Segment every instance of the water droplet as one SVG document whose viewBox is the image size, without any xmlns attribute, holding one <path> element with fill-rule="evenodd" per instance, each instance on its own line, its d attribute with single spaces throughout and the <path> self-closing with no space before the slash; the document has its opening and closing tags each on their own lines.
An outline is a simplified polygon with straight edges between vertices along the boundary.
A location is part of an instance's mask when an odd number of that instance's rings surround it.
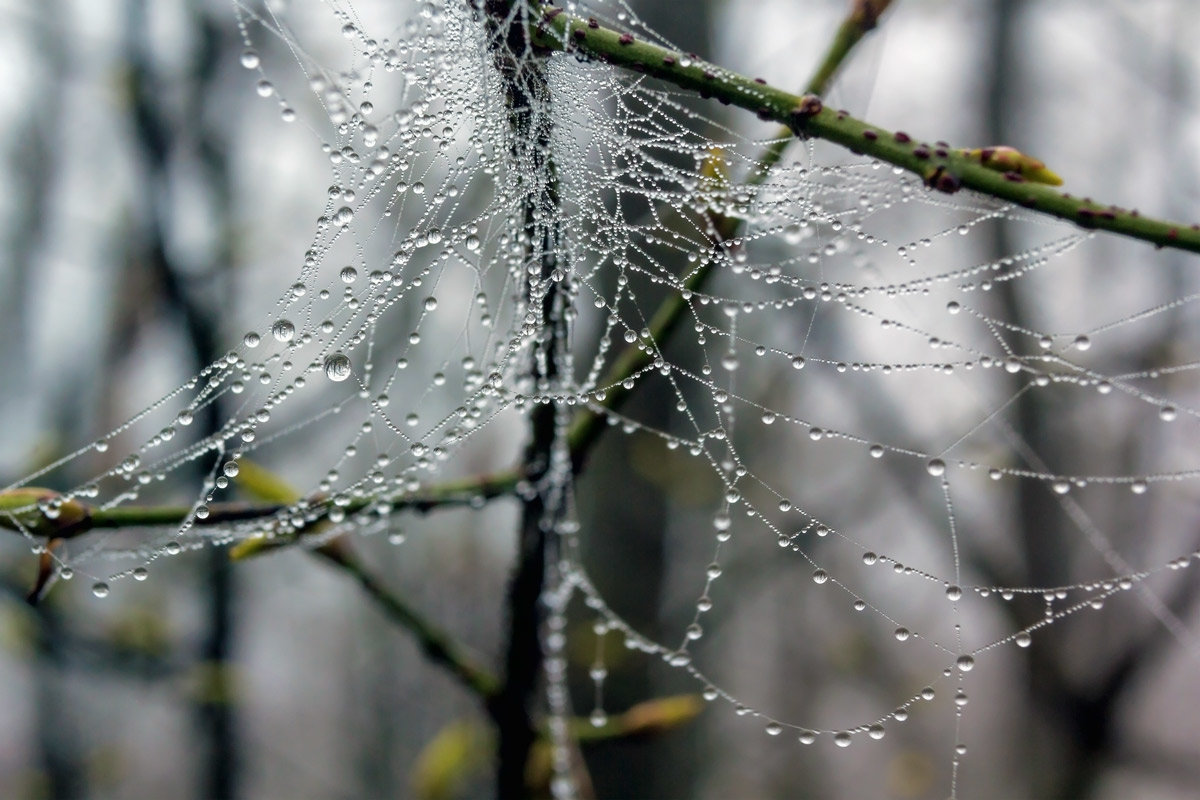
<svg viewBox="0 0 1200 800">
<path fill-rule="evenodd" d="M 959 586 L 955 585 L 951 585 L 946 590 L 946 595 L 949 600 L 953 602 L 956 602 L 961 599 L 963 592 Z"/>
<path fill-rule="evenodd" d="M 465 240 L 465 245 L 468 251 L 474 252 L 480 249 L 481 242 L 478 236 L 471 234 Z"/>
<path fill-rule="evenodd" d="M 885 730 L 882 724 L 876 723 L 869 726 L 868 731 L 869 737 L 875 740 L 880 740 L 884 738 L 885 734 Z"/>
<path fill-rule="evenodd" d="M 243 337 L 243 344 L 249 348 L 255 348 L 261 343 L 261 337 L 257 332 L 249 331 Z"/>
<path fill-rule="evenodd" d="M 323 366 L 324 372 L 327 378 L 334 382 L 340 382 L 345 380 L 351 376 L 352 372 L 352 364 L 349 358 L 341 353 L 333 353 L 325 358 Z"/>
<path fill-rule="evenodd" d="M 810 745 L 814 743 L 817 737 L 816 733 L 809 730 L 805 730 L 800 733 L 798 739 L 801 744 L 806 745 Z"/>
<path fill-rule="evenodd" d="M 1085 335 L 1079 335 L 1074 340 L 1074 347 L 1080 351 L 1087 351 L 1091 346 L 1091 342 L 1089 337 Z"/>
<path fill-rule="evenodd" d="M 241 66 L 246 69 L 256 69 L 260 64 L 260 57 L 256 50 L 247 47 L 242 53 L 240 57 Z"/>
<path fill-rule="evenodd" d="M 353 221 L 354 213 L 353 209 L 343 206 L 336 211 L 333 217 L 333 223 L 339 227 L 344 227 L 348 225 Z"/>
<path fill-rule="evenodd" d="M 878 562 L 878 557 L 876 553 L 868 551 L 863 554 L 862 559 L 863 563 L 868 566 L 873 565 Z"/>
<path fill-rule="evenodd" d="M 805 365 L 805 359 L 801 356 L 794 356 L 791 360 L 791 364 L 793 368 L 798 370 L 803 368 Z"/>
<path fill-rule="evenodd" d="M 602 727 L 608 722 L 608 715 L 601 709 L 595 709 L 590 716 L 590 723 L 596 728 Z"/>
<path fill-rule="evenodd" d="M 1177 416 L 1177 409 L 1171 405 L 1165 405 L 1159 409 L 1159 416 L 1162 421 L 1169 422 L 1175 420 Z"/>
<path fill-rule="evenodd" d="M 269 81 L 264 79 L 259 81 L 256 85 L 256 90 L 259 96 L 265 98 L 269 97 L 275 92 L 273 84 Z"/>
<path fill-rule="evenodd" d="M 272 325 L 271 330 L 272 335 L 277 341 L 284 342 L 289 342 L 295 337 L 295 326 L 289 319 L 279 319 Z"/>
<path fill-rule="evenodd" d="M 822 569 L 816 569 L 812 575 L 812 580 L 819 585 L 826 583 L 828 581 L 829 577 L 826 571 Z"/>
<path fill-rule="evenodd" d="M 959 671 L 964 672 L 968 672 L 972 670 L 975 665 L 975 660 L 971 655 L 962 655 L 957 658 L 956 665 Z"/>
<path fill-rule="evenodd" d="M 228 461 L 223 464 L 222 470 L 225 476 L 230 477 L 236 477 L 239 473 L 239 464 L 235 461 Z"/>
<path fill-rule="evenodd" d="M 435 310 L 438 306 L 438 302 L 436 297 L 429 296 L 425 299 L 423 303 L 424 309 L 430 312 Z"/>
<path fill-rule="evenodd" d="M 781 734 L 783 730 L 783 726 L 780 723 L 772 721 L 766 725 L 765 732 L 770 736 L 777 736 Z"/>
<path fill-rule="evenodd" d="M 98 582 L 93 585 L 92 590 L 93 595 L 98 598 L 104 598 L 108 596 L 110 592 L 110 588 L 108 584 L 104 582 Z"/>
<path fill-rule="evenodd" d="M 834 741 L 837 746 L 844 748 L 849 746 L 852 742 L 852 735 L 846 731 L 840 731 L 834 734 Z"/>
<path fill-rule="evenodd" d="M 137 581 L 145 581 L 148 577 L 148 570 L 144 567 L 136 567 L 132 573 L 132 577 Z"/>
<path fill-rule="evenodd" d="M 1144 480 L 1136 480 L 1131 483 L 1130 488 L 1134 494 L 1144 494 L 1148 489 L 1148 483 Z"/>
<path fill-rule="evenodd" d="M 946 470 L 946 464 L 941 458 L 935 458 L 927 461 L 927 471 L 931 476 L 938 477 L 943 475 Z"/>
<path fill-rule="evenodd" d="M 880 458 L 883 456 L 885 451 L 883 446 L 879 444 L 872 444 L 869 448 L 869 453 L 871 457 L 876 458 Z"/>
<path fill-rule="evenodd" d="M 352 266 L 346 266 L 341 269 L 339 275 L 342 282 L 349 284 L 354 283 L 358 276 L 357 270 Z"/>
<path fill-rule="evenodd" d="M 903 642 L 908 640 L 911 635 L 910 631 L 904 627 L 899 627 L 894 632 L 894 636 L 897 641 Z"/>
<path fill-rule="evenodd" d="M 685 651 L 681 650 L 672 653 L 667 657 L 667 661 L 671 666 L 678 667 L 687 667 L 691 662 L 691 655 Z"/>
<path fill-rule="evenodd" d="M 1025 631 L 1021 631 L 1013 638 L 1018 647 L 1026 648 L 1030 646 L 1032 642 L 1032 638 L 1029 632 Z"/>
</svg>

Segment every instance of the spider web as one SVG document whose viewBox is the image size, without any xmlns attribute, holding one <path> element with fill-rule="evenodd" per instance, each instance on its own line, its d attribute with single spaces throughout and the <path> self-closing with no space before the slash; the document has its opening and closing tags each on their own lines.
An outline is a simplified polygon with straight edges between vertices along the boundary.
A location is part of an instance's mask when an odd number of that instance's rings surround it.
<svg viewBox="0 0 1200 800">
<path fill-rule="evenodd" d="M 546 476 L 517 490 L 543 495 L 560 544 L 546 596 L 547 708 L 560 723 L 569 713 L 565 632 L 569 615 L 588 616 L 596 642 L 593 722 L 605 723 L 606 641 L 643 653 L 696 682 L 704 697 L 765 732 L 813 746 L 871 746 L 919 715 L 950 724 L 946 784 L 954 795 L 970 736 L 972 691 L 998 654 L 1033 646 L 1055 626 L 1131 595 L 1195 655 L 1198 642 L 1163 596 L 1164 574 L 1188 566 L 1194 548 L 1179 521 L 1159 523 L 1151 545 L 1132 547 L 1116 511 L 1137 502 L 1132 519 L 1150 518 L 1152 498 L 1179 503 L 1199 473 L 1184 433 L 1196 412 L 1193 360 L 1186 347 L 1160 348 L 1188 320 L 1199 295 L 1174 296 L 1143 284 L 1101 304 L 1056 301 L 1123 285 L 1118 275 L 1095 280 L 1088 264 L 1099 238 L 981 196 L 932 194 L 918 179 L 817 143 L 802 143 L 759 184 L 749 181 L 764 143 L 701 116 L 673 88 L 574 57 L 513 54 L 527 69 L 544 69 L 550 94 L 529 112 L 548 137 L 558 208 L 528 235 L 526 208 L 548 189 L 544 155 L 515 136 L 484 26 L 467 4 L 418 3 L 402 23 L 363 18 L 369 8 L 333 2 L 283 11 L 273 4 L 235 6 L 246 48 L 240 59 L 265 102 L 278 102 L 283 123 L 306 126 L 329 163 L 330 180 L 309 243 L 279 257 L 297 261 L 276 302 L 224 357 L 98 440 L 14 485 L 30 485 L 63 462 L 103 456 L 95 478 L 63 494 L 106 508 L 160 501 L 173 474 L 197 463 L 208 473 L 183 524 L 149 532 L 96 532 L 54 552 L 62 579 L 84 574 L 101 597 L 120 581 L 144 579 L 158 559 L 207 546 L 262 538 L 313 546 L 348 533 L 402 540 L 405 501 L 488 460 L 499 467 L 520 457 L 519 431 L 531 409 L 552 403 L 558 420 L 554 457 Z M 586 522 L 578 514 L 568 440 L 574 415 L 587 410 L 682 477 L 675 493 L 709 505 L 704 516 L 681 514 L 680 533 L 695 559 L 690 608 L 678 629 L 656 639 L 634 628 L 589 572 Z M 775 708 L 722 657 L 731 634 L 709 635 L 710 621 L 751 596 L 749 570 L 773 569 L 765 583 L 790 614 L 819 614 L 831 629 L 868 636 L 875 658 L 902 664 L 888 691 L 840 705 Z M 234 499 L 245 459 L 269 463 L 276 444 L 310 438 L 319 463 L 279 469 L 304 496 L 266 518 L 207 526 L 211 505 Z M 1073 549 L 1069 563 L 1024 564 L 1003 518 L 1014 487 L 1048 496 L 1063 514 Z M 1055 423 L 1067 461 L 1046 464 L 1028 437 L 1021 409 L 1031 407 Z M 571 12 L 655 39 L 622 4 L 600 2 Z M 669 413 L 653 422 L 605 404 L 616 390 L 648 396 Z M 655 310 L 670 297 L 684 301 L 684 323 L 669 342 L 652 333 Z M 1018 248 L 998 258 L 986 254 L 989 232 L 1002 225 L 1021 231 Z M 649 355 L 649 365 L 613 384 L 612 365 L 631 346 Z M 340 27 L 344 53 L 309 52 L 310 31 Z M 572 794 L 565 726 L 558 724 L 558 795 Z M 1136 426 L 1152 445 L 1119 459 L 1116 431 Z M 219 431 L 196 439 L 185 432 L 209 405 L 219 409 Z M 294 63 L 266 63 L 264 54 L 282 49 Z M 737 235 L 722 240 L 717 228 L 739 220 Z M 548 350 L 544 333 L 552 328 L 565 336 Z M 1030 314 L 1023 297 L 1051 298 Z"/>
</svg>

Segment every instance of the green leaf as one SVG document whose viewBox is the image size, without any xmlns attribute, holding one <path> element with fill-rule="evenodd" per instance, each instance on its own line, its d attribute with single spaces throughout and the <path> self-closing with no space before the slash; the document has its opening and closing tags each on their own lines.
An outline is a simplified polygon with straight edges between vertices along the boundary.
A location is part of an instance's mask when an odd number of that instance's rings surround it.
<svg viewBox="0 0 1200 800">
<path fill-rule="evenodd" d="M 424 800 L 448 800 L 461 795 L 471 777 L 477 774 L 491 762 L 492 737 L 489 730 L 476 721 L 460 720 L 448 724 L 428 742 L 416 759 L 411 779 L 414 797 Z"/>
</svg>

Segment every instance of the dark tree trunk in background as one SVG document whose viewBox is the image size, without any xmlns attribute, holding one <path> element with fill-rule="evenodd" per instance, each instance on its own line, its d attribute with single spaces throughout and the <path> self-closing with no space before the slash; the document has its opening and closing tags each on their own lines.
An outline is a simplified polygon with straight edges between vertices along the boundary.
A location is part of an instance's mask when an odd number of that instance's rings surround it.
<svg viewBox="0 0 1200 800">
<path fill-rule="evenodd" d="M 156 91 L 159 81 L 148 37 L 147 0 L 133 0 L 129 8 L 129 54 L 134 92 L 133 118 L 144 165 L 147 203 L 139 236 L 130 253 L 150 271 L 161 294 L 164 315 L 181 326 L 193 355 L 192 372 L 211 364 L 223 351 L 215 312 L 221 275 L 232 263 L 229 174 L 223 146 L 203 124 L 206 101 L 221 94 L 212 89 L 219 65 L 233 52 L 210 17 L 197 7 L 191 9 L 198 36 L 196 61 L 191 72 L 184 116 L 191 122 L 185 127 L 160 104 Z M 240 794 L 235 678 L 233 668 L 237 592 L 226 548 L 210 547 L 205 550 L 204 591 L 205 625 L 198 655 L 204 680 L 193 711 L 202 749 L 198 796 L 203 800 L 236 800 Z M 205 279 L 191 282 L 189 272 L 173 258 L 170 241 L 174 221 L 171 205 L 172 159 L 182 153 L 197 159 L 218 221 L 218 248 L 195 274 Z M 222 415 L 220 403 L 214 401 L 196 412 L 195 437 L 206 438 L 218 432 Z M 183 136 L 194 137 L 195 152 L 188 151 L 183 144 Z"/>
<path fill-rule="evenodd" d="M 1114 655 L 1109 647 L 1092 644 L 1090 658 L 1102 660 L 1092 679 L 1072 675 L 1066 664 L 1080 654 L 1068 654 L 1069 639 L 1038 641 L 1027 651 L 1029 678 L 1027 707 L 1039 722 L 1026 739 L 1025 761 L 1030 765 L 1031 795 L 1050 798 L 1088 798 L 1100 791 L 1105 772 L 1119 761 L 1121 707 L 1141 674 L 1156 663 L 1165 645 L 1173 641 L 1168 629 L 1143 609 L 1135 610 L 1143 615 L 1141 634 L 1133 637 Z M 983 135 L 986 144 L 1005 144 L 1031 150 L 1037 143 L 1027 141 L 1028 121 L 1034 112 L 1026 104 L 1030 99 L 1019 79 L 1029 53 L 1021 48 L 1029 15 L 1038 8 L 1025 0 L 992 0 L 986 33 L 992 63 L 985 71 Z M 1071 556 L 1078 533 L 1049 488 L 1042 481 L 1015 481 L 1013 522 L 1024 557 L 1024 584 L 1050 586 L 1071 583 Z M 1053 470 L 1072 463 L 1063 438 L 1054 432 L 1072 423 L 1040 392 L 1026 392 L 1014 403 L 1016 435 Z M 1018 291 L 1017 280 L 996 283 L 1005 318 L 1018 326 L 1038 330 L 1040 321 L 1031 316 L 1032 304 Z M 986 228 L 992 232 L 989 258 L 997 259 L 1017 251 L 1012 223 L 1002 219 Z M 1196 581 L 1176 581 L 1164 603 L 1175 615 L 1186 615 L 1195 603 Z M 1041 611 L 1036 601 L 1012 606 L 1026 625 Z M 1167 348 L 1180 322 L 1178 313 L 1170 315 L 1161 347 Z M 1177 296 L 1183 296 L 1177 257 L 1173 257 L 1176 267 L 1168 271 Z M 1119 466 L 1118 472 L 1136 473 L 1139 465 L 1133 459 Z M 1012 389 L 1017 392 L 1030 377 L 1018 373 Z M 1137 453 L 1133 446 L 1122 448 L 1127 453 Z M 1177 126 L 1163 125 L 1164 132 Z"/>
</svg>

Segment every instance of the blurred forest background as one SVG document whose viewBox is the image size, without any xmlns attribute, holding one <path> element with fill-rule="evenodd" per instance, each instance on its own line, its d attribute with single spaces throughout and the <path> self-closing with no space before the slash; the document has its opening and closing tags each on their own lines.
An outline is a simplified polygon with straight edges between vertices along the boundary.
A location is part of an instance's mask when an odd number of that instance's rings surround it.
<svg viewBox="0 0 1200 800">
<path fill-rule="evenodd" d="M 0 0 L 0 177 L 0 484 L 6 484 L 113 428 L 229 348 L 291 279 L 323 199 L 329 166 L 300 120 L 288 127 L 238 62 L 243 47 L 230 6 L 221 0 Z M 15 535 L 0 544 L 0 796 L 7 798 L 400 798 L 434 790 L 418 766 L 429 743 L 446 732 L 488 730 L 478 702 L 424 658 L 408 635 L 375 611 L 353 583 L 298 551 L 231 566 L 222 548 L 156 564 L 148 581 L 96 602 L 82 582 L 60 584 L 36 610 L 25 603 L 35 560 Z M 1074 190 L 1171 218 L 1198 219 L 1200 3 L 1103 0 L 898 0 L 879 31 L 860 48 L 828 101 L 879 124 L 965 145 L 1010 144 L 1047 161 Z M 1097 615 L 1062 622 L 1026 650 L 997 653 L 971 695 L 964 798 L 1190 798 L 1200 788 L 1200 693 L 1194 653 L 1129 596 Z M 953 710 L 922 713 L 879 743 L 818 752 L 760 735 L 722 707 L 662 735 L 590 746 L 587 761 L 598 797 L 945 797 L 955 735 Z M 707 624 L 705 667 L 751 701 L 790 719 L 865 719 L 911 691 L 911 666 L 892 662 L 871 633 L 792 595 L 799 576 L 765 549 L 746 553 L 722 581 L 726 600 Z M 662 459 L 634 436 L 604 440 L 579 487 L 589 569 L 614 607 L 648 636 L 672 638 L 690 620 L 708 552 L 688 546 L 688 532 L 706 524 L 716 498 L 689 462 Z M 403 548 L 375 538 L 361 543 L 375 574 L 492 664 L 502 651 L 502 597 L 512 558 L 516 505 L 500 501 L 481 514 L 458 509 L 411 520 Z M 692 0 L 636 0 L 645 23 L 681 48 L 783 87 L 801 87 L 846 9 L 846 0 Z M 1000 484 L 965 516 L 989 520 L 965 557 L 974 583 L 1050 585 L 1104 573 L 1105 567 L 1048 491 L 1016 481 Z M 1165 301 L 1196 290 L 1197 258 L 1106 239 L 1083 248 L 1089 279 L 1080 292 L 1043 294 L 1021 281 L 997 293 L 1005 317 L 1017 324 L 1128 292 Z M 1158 426 L 1128 417 L 1103 423 L 1027 393 L 1009 409 L 1014 430 L 1045 462 L 1134 475 L 1168 437 Z M 757 460 L 787 466 L 807 492 L 833 492 L 850 525 L 891 525 L 895 539 L 928 537 L 944 513 L 910 469 L 873 470 L 869 481 L 794 460 L 785 437 L 742 441 Z M 1200 544 L 1200 496 L 1184 483 L 1151 501 L 1130 496 L 1099 509 L 1120 531 L 1116 547 L 1133 563 L 1154 565 Z M 835 408 L 883 435 L 919 440 L 940 423 L 920 400 L 841 391 L 842 384 L 816 376 L 803 386 L 763 381 L 773 407 Z M 606 691 L 609 710 L 700 688 L 652 659 L 613 649 Z M 1150 365 L 1197 349 L 1197 323 L 1180 313 L 1120 357 Z M 1023 231 L 1001 223 L 964 243 L 957 265 L 998 259 L 1021 245 Z M 1200 582 L 1179 572 L 1154 587 L 1193 632 Z M 490 751 L 478 743 L 462 761 L 460 796 L 488 796 Z M 697 110 L 749 136 L 771 134 L 754 116 L 697 101 Z M 584 636 L 572 662 L 581 713 L 587 714 L 592 638 Z M 479 465 L 503 464 L 519 443 L 519 431 L 495 432 Z M 1022 624 L 987 606 L 971 624 L 998 636 Z M 316 444 L 302 436 L 272 452 L 280 462 L 309 459 Z M 666 427 L 668 412 L 643 393 L 630 414 Z M 97 463 L 74 462 L 43 482 L 72 487 Z M 290 69 L 282 42 L 257 42 L 270 71 Z M 1109 283 L 1117 265 L 1147 263 L 1139 285 Z M 328 18 L 305 35 L 334 47 L 340 34 Z M 1022 621 L 1040 612 L 1039 599 L 1011 605 Z M 889 602 L 919 621 L 924 612 L 898 595 Z M 821 330 L 836 351 L 838 327 Z"/>
</svg>

